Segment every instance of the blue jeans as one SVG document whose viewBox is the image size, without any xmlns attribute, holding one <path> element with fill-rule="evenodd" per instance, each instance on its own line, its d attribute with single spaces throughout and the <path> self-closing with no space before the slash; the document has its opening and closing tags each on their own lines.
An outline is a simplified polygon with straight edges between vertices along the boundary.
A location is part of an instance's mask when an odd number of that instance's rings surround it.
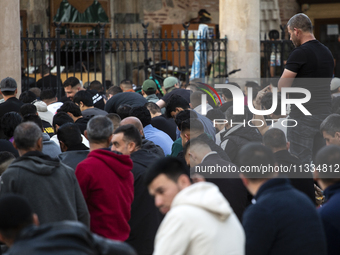
<svg viewBox="0 0 340 255">
<path fill-rule="evenodd" d="M 297 126 L 293 127 L 287 127 L 287 139 L 290 143 L 290 153 L 296 156 L 301 160 L 303 164 L 309 164 L 312 160 L 313 151 L 313 147 L 316 143 L 319 148 L 315 148 L 316 151 L 321 148 L 325 143 L 323 139 L 320 135 L 320 125 L 322 122 L 329 114 L 322 114 L 320 115 L 304 116 L 293 119 L 297 121 Z M 291 125 L 295 123 L 293 122 L 288 124 Z M 289 117 L 290 120 L 294 118 Z"/>
</svg>

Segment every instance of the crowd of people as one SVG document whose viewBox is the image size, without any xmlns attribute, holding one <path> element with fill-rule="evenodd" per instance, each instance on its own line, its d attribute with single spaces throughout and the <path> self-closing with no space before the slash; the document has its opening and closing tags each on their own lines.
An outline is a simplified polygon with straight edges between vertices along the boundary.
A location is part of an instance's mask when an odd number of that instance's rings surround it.
<svg viewBox="0 0 340 255">
<path fill-rule="evenodd" d="M 317 41 L 312 34 L 312 24 L 305 14 L 297 14 L 288 21 L 288 31 L 296 48 L 291 54 L 277 87 L 270 85 L 263 87 L 252 81 L 245 84 L 230 83 L 229 85 L 244 89 L 246 98 L 243 115 L 234 114 L 233 94 L 227 88 L 220 91 L 223 104 L 217 105 L 209 96 L 207 102 L 202 102 L 204 91 L 194 81 L 184 87 L 176 77 L 166 77 L 161 92 L 152 79 L 143 81 L 141 93 L 134 92 L 132 81 L 126 79 L 104 91 L 103 85 L 98 81 L 92 81 L 86 90 L 76 77 L 70 77 L 63 82 L 64 98 L 57 98 L 55 88 L 47 74 L 46 67 L 41 67 L 43 80 L 37 82 L 42 86 L 22 92 L 17 100 L 17 82 L 9 77 L 0 81 L 0 91 L 4 99 L 0 106 L 0 169 L 1 179 L 0 202 L 0 240 L 3 244 L 2 251 L 8 254 L 136 254 L 140 255 L 207 254 L 276 254 L 339 254 L 340 250 L 340 137 L 340 101 L 332 80 L 333 59 L 328 49 Z M 282 114 L 280 91 L 286 87 L 300 87 L 310 90 L 311 98 L 304 106 L 312 115 L 303 115 L 298 104 L 292 105 L 288 115 Z M 278 106 L 273 113 L 264 116 L 250 112 L 249 101 L 256 110 L 270 110 L 274 96 L 278 101 Z M 298 124 L 293 127 L 281 124 L 293 120 Z M 313 78 L 313 82 L 306 82 L 303 78 Z M 203 103 L 208 111 L 204 116 Z"/>
</svg>

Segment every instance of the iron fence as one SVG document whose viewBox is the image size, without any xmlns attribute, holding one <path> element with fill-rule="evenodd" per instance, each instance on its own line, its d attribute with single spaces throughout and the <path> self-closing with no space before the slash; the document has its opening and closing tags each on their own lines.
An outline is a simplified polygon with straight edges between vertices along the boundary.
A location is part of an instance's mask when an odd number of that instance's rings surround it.
<svg viewBox="0 0 340 255">
<path fill-rule="evenodd" d="M 175 31 L 168 34 L 163 32 L 157 35 L 153 32 L 148 36 L 147 25 L 143 24 L 143 34 L 124 33 L 105 36 L 105 25 L 100 24 L 92 31 L 85 34 L 77 33 L 73 30 L 65 30 L 60 23 L 56 25 L 56 36 L 52 38 L 49 32 L 46 38 L 42 32 L 39 36 L 35 33 L 29 35 L 27 31 L 21 38 L 22 65 L 24 70 L 22 87 L 23 91 L 36 85 L 41 76 L 38 67 L 42 64 L 49 66 L 49 75 L 54 74 L 58 77 L 55 89 L 60 97 L 62 90 L 61 83 L 70 76 L 74 76 L 86 83 L 95 80 L 101 81 L 105 88 L 111 84 L 117 84 L 124 79 L 130 79 L 135 84 L 140 86 L 145 79 L 151 76 L 162 84 L 162 80 L 169 75 L 177 76 L 182 81 L 188 83 L 191 72 L 191 66 L 195 56 L 200 57 L 199 65 L 202 70 L 197 78 L 222 76 L 227 73 L 227 38 L 219 39 L 215 34 L 210 37 L 201 38 L 194 32 L 188 30 L 188 26 L 183 24 L 183 32 Z M 49 87 L 49 84 L 43 84 L 42 89 Z"/>
</svg>

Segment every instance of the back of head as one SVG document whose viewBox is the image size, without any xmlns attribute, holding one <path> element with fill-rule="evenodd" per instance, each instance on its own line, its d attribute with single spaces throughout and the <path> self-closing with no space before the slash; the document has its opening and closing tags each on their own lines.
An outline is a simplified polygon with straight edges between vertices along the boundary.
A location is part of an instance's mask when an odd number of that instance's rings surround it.
<svg viewBox="0 0 340 255">
<path fill-rule="evenodd" d="M 11 77 L 7 77 L 3 79 L 2 79 L 0 83 L 0 87 L 1 93 L 5 96 L 10 96 L 15 95 L 15 91 L 17 90 L 17 85 L 16 81 L 12 78 Z"/>
<path fill-rule="evenodd" d="M 33 92 L 29 91 L 24 91 L 26 92 L 22 92 L 19 97 L 19 100 L 24 103 L 31 103 L 38 98 L 36 96 Z"/>
<path fill-rule="evenodd" d="M 196 91 L 198 92 L 193 92 L 190 96 L 190 100 L 191 106 L 192 108 L 196 108 L 197 106 L 201 105 L 202 100 L 202 96 L 204 93 L 200 91 Z"/>
<path fill-rule="evenodd" d="M 212 121 L 219 119 L 223 119 L 225 118 L 225 114 L 218 108 L 214 109 L 212 109 L 208 111 L 206 117 Z"/>
<path fill-rule="evenodd" d="M 287 24 L 288 27 L 292 30 L 295 28 L 300 29 L 304 32 L 308 32 L 311 33 L 313 32 L 313 28 L 312 23 L 308 16 L 302 13 L 298 13 L 291 18 L 290 19 Z"/>
<path fill-rule="evenodd" d="M 168 178 L 175 182 L 177 182 L 178 178 L 183 174 L 189 176 L 189 172 L 186 166 L 182 161 L 177 158 L 173 157 L 166 157 L 164 158 L 159 159 L 151 166 L 150 166 L 144 176 L 144 180 L 146 185 L 149 186 L 155 178 L 162 174 L 166 175 L 167 177 Z"/>
<path fill-rule="evenodd" d="M 22 122 L 22 118 L 19 113 L 15 112 L 7 112 L 9 113 L 5 113 L 5 114 L 1 119 L 1 128 L 3 131 L 3 132 L 8 139 L 12 138 L 14 133 L 15 128 Z"/>
<path fill-rule="evenodd" d="M 59 112 L 55 114 L 53 118 L 53 122 L 52 125 L 54 129 L 54 132 L 57 133 L 56 130 L 56 125 L 60 126 L 66 123 L 74 123 L 73 119 L 66 113 L 64 112 Z"/>
<path fill-rule="evenodd" d="M 50 68 L 45 64 L 41 64 L 39 67 L 39 73 L 43 76 L 49 73 L 50 72 Z"/>
<path fill-rule="evenodd" d="M 57 113 L 62 112 L 69 113 L 73 114 L 74 117 L 78 117 L 82 116 L 81 110 L 80 110 L 79 106 L 77 106 L 74 102 L 70 101 L 66 101 L 57 111 Z"/>
<path fill-rule="evenodd" d="M 183 153 L 185 156 L 190 149 L 191 153 L 192 151 L 199 152 L 199 153 L 206 152 L 207 153 L 211 151 L 211 149 L 209 145 L 204 141 L 199 138 L 195 138 L 188 140 L 188 141 L 183 148 Z"/>
<path fill-rule="evenodd" d="M 124 125 L 117 128 L 114 132 L 114 134 L 116 134 L 123 133 L 124 137 L 124 140 L 135 143 L 136 147 L 138 147 L 140 148 L 142 144 L 142 138 L 138 130 L 134 125 L 130 124 L 126 125 Z"/>
<path fill-rule="evenodd" d="M 222 90 L 222 94 L 228 99 L 233 99 L 233 97 L 232 92 L 228 89 L 227 88 L 223 88 Z M 234 82 L 229 82 L 228 85 L 233 85 L 239 88 L 241 87 L 236 83 Z"/>
<path fill-rule="evenodd" d="M 0 233 L 7 239 L 14 241 L 19 235 L 22 229 L 32 224 L 33 224 L 33 212 L 31 207 L 27 199 L 22 196 L 17 195 L 13 194 L 6 194 L 0 198 Z"/>
<path fill-rule="evenodd" d="M 110 119 L 105 116 L 93 116 L 95 117 L 91 118 L 87 124 L 87 137 L 90 143 L 94 143 L 99 144 L 105 142 L 109 139 L 113 132 L 113 125 Z"/>
<path fill-rule="evenodd" d="M 330 145 L 324 147 L 320 149 L 316 156 L 315 161 L 315 168 L 320 169 L 320 171 L 317 171 L 318 177 L 325 183 L 329 185 L 339 182 L 340 182 L 340 177 L 338 172 L 336 172 L 336 169 L 339 169 L 340 155 L 340 146 L 334 145 Z"/>
<path fill-rule="evenodd" d="M 89 89 L 92 90 L 97 90 L 95 91 L 99 92 L 103 91 L 103 86 L 100 81 L 96 80 L 95 80 L 91 82 L 89 86 Z"/>
<path fill-rule="evenodd" d="M 33 87 L 28 90 L 32 92 L 35 94 L 37 98 L 41 96 L 41 89 L 37 87 Z"/>
<path fill-rule="evenodd" d="M 178 107 L 183 109 L 184 110 L 189 109 L 189 105 L 187 101 L 182 97 L 178 95 L 175 94 L 171 96 L 166 106 L 166 113 L 168 118 L 171 118 L 171 112 L 176 111 L 177 106 Z"/>
<path fill-rule="evenodd" d="M 336 132 L 340 132 L 340 114 L 331 114 L 321 123 L 320 127 L 320 131 L 321 133 L 324 131 L 329 134 L 329 135 L 334 136 Z"/>
<path fill-rule="evenodd" d="M 199 119 L 195 118 L 191 118 L 182 122 L 179 128 L 180 131 L 182 132 L 189 131 L 195 133 L 200 134 L 204 133 L 204 127 L 202 123 Z"/>
<path fill-rule="evenodd" d="M 181 130 L 181 126 L 182 122 L 188 119 L 193 118 L 197 118 L 197 116 L 196 112 L 189 110 L 185 110 L 180 112 L 176 115 L 175 120 L 175 122 L 179 130 L 180 128 Z"/>
<path fill-rule="evenodd" d="M 118 128 L 121 121 L 121 119 L 119 115 L 115 113 L 110 113 L 105 116 L 107 117 L 111 120 L 113 124 L 114 130 Z"/>
<path fill-rule="evenodd" d="M 179 80 L 175 77 L 167 77 L 165 80 L 164 78 L 163 85 L 167 93 L 171 92 L 171 91 L 174 87 L 175 85 L 179 83 Z"/>
<path fill-rule="evenodd" d="M 81 132 L 79 128 L 76 124 L 72 123 L 65 123 L 59 127 L 57 134 L 58 140 L 63 142 L 67 147 L 70 147 L 78 145 L 82 143 L 82 139 Z"/>
<path fill-rule="evenodd" d="M 91 93 L 85 90 L 80 90 L 75 94 L 73 98 L 73 102 L 78 105 L 80 105 L 80 102 L 83 102 L 84 105 L 88 107 L 92 107 L 93 105 L 93 101 Z"/>
<path fill-rule="evenodd" d="M 146 95 L 151 95 L 156 93 L 157 87 L 156 83 L 153 80 L 149 79 L 148 79 L 143 82 L 142 89 Z"/>
<path fill-rule="evenodd" d="M 120 105 L 117 109 L 117 113 L 120 117 L 122 121 L 125 118 L 130 116 L 130 112 L 132 108 L 131 106 L 126 104 L 124 104 Z"/>
<path fill-rule="evenodd" d="M 28 122 L 24 122 L 18 125 L 15 130 L 14 133 L 14 141 L 18 149 L 27 150 L 31 149 L 35 147 L 38 141 L 42 136 L 42 130 L 36 123 L 29 121 Z"/>
<path fill-rule="evenodd" d="M 11 152 L 5 151 L 1 151 L 0 154 L 0 177 L 2 174 L 15 159 L 15 157 Z"/>
<path fill-rule="evenodd" d="M 142 122 L 143 128 L 148 125 L 151 124 L 151 115 L 148 109 L 144 106 L 140 106 L 132 108 L 130 112 L 130 116 L 132 116 L 136 117 Z"/>
<path fill-rule="evenodd" d="M 22 117 L 28 114 L 37 114 L 37 109 L 35 105 L 33 104 L 27 103 L 23 105 L 20 108 L 20 114 Z"/>
<path fill-rule="evenodd" d="M 161 109 L 160 108 L 156 103 L 152 102 L 149 102 L 145 104 L 146 108 L 150 111 L 150 113 L 154 115 L 158 113 L 161 113 Z"/>
<path fill-rule="evenodd" d="M 270 128 L 263 136 L 263 144 L 273 150 L 273 151 L 276 150 L 280 149 L 281 150 L 286 149 L 286 139 L 285 135 L 283 131 L 277 128 Z"/>
<path fill-rule="evenodd" d="M 140 120 L 137 118 L 133 116 L 129 116 L 131 117 L 128 117 L 121 121 L 120 126 L 131 124 L 135 126 L 139 131 L 143 131 L 143 126 Z"/>
<path fill-rule="evenodd" d="M 80 81 L 75 77 L 70 77 L 64 81 L 63 86 L 64 88 L 69 86 L 73 87 L 71 88 L 78 86 L 76 85 L 80 86 Z"/>
<path fill-rule="evenodd" d="M 231 126 L 231 123 L 240 122 L 246 121 L 244 122 L 246 122 L 252 119 L 253 115 L 250 111 L 248 107 L 249 106 L 244 106 L 244 115 L 234 115 L 233 112 L 233 106 L 230 106 L 225 113 L 225 117 Z"/>
<path fill-rule="evenodd" d="M 41 129 L 43 132 L 43 126 L 41 118 L 37 115 L 27 114 L 29 115 L 25 115 L 23 118 L 22 122 L 33 122 L 38 125 Z"/>
<path fill-rule="evenodd" d="M 55 92 L 51 89 L 45 89 L 43 90 L 42 90 L 40 95 L 40 99 L 43 101 L 55 100 L 56 96 Z"/>
<path fill-rule="evenodd" d="M 271 166 L 273 169 L 275 166 L 275 161 L 273 152 L 267 147 L 259 143 L 249 143 L 244 145 L 239 152 L 239 156 L 241 165 L 246 171 L 242 173 L 245 177 L 254 181 L 266 179 L 274 177 L 276 173 L 270 172 L 262 173 L 261 170 L 259 172 L 259 167 L 264 166 Z"/>
<path fill-rule="evenodd" d="M 112 96 L 122 92 L 124 91 L 118 86 L 113 86 L 111 87 L 108 89 L 107 88 L 106 95 L 109 99 L 109 97 L 110 93 Z"/>
<path fill-rule="evenodd" d="M 120 83 L 120 87 L 121 87 L 123 91 L 131 89 L 133 89 L 131 80 L 125 79 L 126 80 L 122 80 Z"/>
</svg>

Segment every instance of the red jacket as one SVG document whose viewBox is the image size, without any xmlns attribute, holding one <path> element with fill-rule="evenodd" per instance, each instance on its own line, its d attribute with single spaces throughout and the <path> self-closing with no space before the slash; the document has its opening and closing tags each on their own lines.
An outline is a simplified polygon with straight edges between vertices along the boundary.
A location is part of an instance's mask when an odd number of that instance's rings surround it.
<svg viewBox="0 0 340 255">
<path fill-rule="evenodd" d="M 91 222 L 90 221 L 91 231 L 104 237 L 116 240 L 124 241 L 129 237 L 130 229 L 128 222 L 130 218 L 131 205 L 134 197 L 134 178 L 131 172 L 133 164 L 129 156 L 125 155 L 119 155 L 106 149 L 98 149 L 89 153 L 85 160 L 78 164 L 75 173 L 89 210 Z"/>
</svg>

